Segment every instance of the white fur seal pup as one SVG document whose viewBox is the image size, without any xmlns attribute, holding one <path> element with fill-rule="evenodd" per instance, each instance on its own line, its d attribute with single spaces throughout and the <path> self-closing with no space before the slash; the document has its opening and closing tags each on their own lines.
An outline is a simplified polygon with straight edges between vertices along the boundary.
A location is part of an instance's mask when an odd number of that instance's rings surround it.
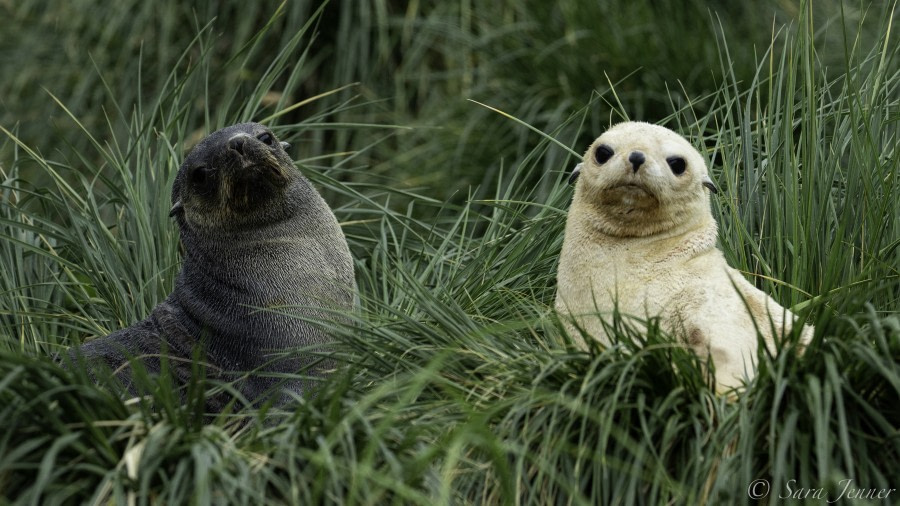
<svg viewBox="0 0 900 506">
<path fill-rule="evenodd" d="M 715 365 L 717 390 L 721 392 L 741 385 L 742 377 L 753 378 L 757 344 L 757 325 L 770 351 L 775 352 L 775 339 L 790 332 L 796 317 L 746 280 L 739 272 L 728 266 L 721 251 L 716 248 L 717 225 L 711 213 L 708 190 L 717 192 L 701 156 L 685 139 L 665 127 L 639 122 L 626 122 L 615 125 L 593 142 L 569 181 L 577 180 L 573 200 L 569 210 L 557 276 L 558 285 L 555 306 L 573 337 L 582 335 L 573 323 L 604 344 L 610 344 L 600 318 L 609 314 L 617 303 L 620 313 L 641 318 L 659 316 L 663 329 L 682 339 L 702 357 L 711 356 Z M 812 338 L 813 327 L 805 326 L 800 341 L 806 343 Z"/>
<path fill-rule="evenodd" d="M 354 269 L 347 242 L 332 211 L 306 178 L 301 175 L 286 152 L 287 143 L 280 143 L 267 127 L 254 123 L 243 123 L 215 131 L 194 147 L 182 164 L 173 185 L 171 214 L 178 224 L 185 257 L 172 293 L 151 311 L 149 317 L 127 328 L 86 343 L 78 350 L 88 365 L 102 363 L 115 370 L 126 384 L 130 384 L 128 357 L 139 357 L 150 372 L 160 372 L 159 353 L 167 353 L 177 380 L 183 383 L 191 373 L 191 349 L 200 344 L 211 375 L 221 370 L 227 380 L 230 372 L 245 373 L 257 371 L 237 386 L 250 401 L 259 401 L 262 394 L 280 382 L 279 373 L 295 373 L 308 366 L 304 374 L 321 375 L 328 362 L 294 354 L 289 361 L 280 356 L 293 349 L 330 342 L 330 337 L 317 326 L 289 314 L 320 320 L 329 319 L 328 313 L 313 308 L 352 310 L 355 290 Z M 307 388 L 305 380 L 286 385 L 289 390 L 300 393 Z"/>
</svg>

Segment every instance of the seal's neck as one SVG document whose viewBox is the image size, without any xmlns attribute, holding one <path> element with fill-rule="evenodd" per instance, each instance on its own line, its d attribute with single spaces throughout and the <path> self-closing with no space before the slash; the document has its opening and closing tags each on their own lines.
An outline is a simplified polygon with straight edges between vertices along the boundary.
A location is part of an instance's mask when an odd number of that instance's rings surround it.
<svg viewBox="0 0 900 506">
<path fill-rule="evenodd" d="M 214 311 L 226 313 L 239 306 L 270 307 L 314 304 L 322 291 L 328 293 L 329 283 L 352 284 L 352 264 L 349 258 L 349 252 L 336 219 L 328 206 L 317 193 L 311 192 L 302 198 L 280 203 L 283 206 L 294 206 L 291 216 L 249 229 L 223 230 L 196 229 L 185 225 L 180 228 L 185 253 L 174 295 L 186 308 L 201 299 Z M 204 291 L 199 298 L 194 292 Z"/>
<path fill-rule="evenodd" d="M 183 230 L 182 240 L 185 247 L 184 261 L 169 302 L 197 331 L 201 330 L 216 341 L 214 348 L 229 357 L 232 366 L 245 357 L 249 360 L 260 354 L 246 353 L 243 347 L 283 348 L 287 346 L 298 346 L 321 339 L 301 318 L 289 316 L 298 313 L 306 317 L 325 319 L 328 314 L 308 309 L 335 306 L 349 309 L 352 299 L 353 273 L 350 255 L 336 219 L 327 207 L 314 213 L 303 214 L 249 231 L 210 235 Z"/>
<path fill-rule="evenodd" d="M 320 223 L 301 215 L 290 219 L 244 231 L 218 232 L 214 234 L 199 234 L 187 231 L 182 237 L 185 253 L 181 275 L 191 279 L 195 285 L 200 279 L 212 284 L 219 284 L 231 287 L 244 299 L 251 301 L 261 298 L 268 300 L 284 299 L 294 292 L 317 270 L 322 270 L 322 275 L 327 275 L 328 269 L 323 269 L 326 258 L 339 252 L 329 251 L 337 247 L 329 237 L 341 232 L 329 210 L 327 215 L 333 222 Z"/>
<path fill-rule="evenodd" d="M 643 255 L 647 259 L 663 260 L 696 256 L 716 248 L 717 236 L 717 225 L 710 212 L 698 213 L 693 219 L 662 224 L 655 224 L 656 228 L 649 229 L 643 234 L 622 234 L 615 230 L 611 230 L 593 213 L 569 212 L 570 225 L 579 231 L 571 233 L 571 237 L 588 237 L 593 247 L 612 249 L 624 248 L 635 254 Z"/>
<path fill-rule="evenodd" d="M 297 257 L 312 248 L 319 238 L 335 232 L 336 220 L 330 209 L 318 193 L 303 181 L 297 181 L 282 194 L 275 196 L 252 211 L 252 221 L 244 221 L 229 218 L 227 213 L 215 217 L 210 223 L 190 222 L 183 216 L 179 222 L 181 237 L 185 252 L 184 270 L 199 269 L 211 274 L 228 278 L 237 274 L 242 278 L 257 272 L 261 276 L 274 271 L 289 275 L 289 269 L 297 263 Z"/>
</svg>

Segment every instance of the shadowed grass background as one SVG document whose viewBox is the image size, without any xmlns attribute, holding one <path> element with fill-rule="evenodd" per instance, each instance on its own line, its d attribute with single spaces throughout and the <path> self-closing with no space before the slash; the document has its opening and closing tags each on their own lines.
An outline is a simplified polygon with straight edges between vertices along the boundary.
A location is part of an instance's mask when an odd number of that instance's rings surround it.
<svg viewBox="0 0 900 506">
<path fill-rule="evenodd" d="M 114 6 L 86 1 L 4 3 L 0 95 L 4 138 L 0 152 L 0 495 L 8 502 L 316 503 L 746 503 L 752 480 L 769 479 L 772 499 L 797 487 L 824 488 L 836 499 L 848 478 L 859 488 L 898 488 L 900 405 L 900 161 L 897 154 L 900 100 L 894 4 L 821 2 L 798 7 L 782 2 L 724 7 L 703 2 L 517 3 L 346 1 L 185 6 L 123 2 Z M 197 379 L 182 405 L 165 379 L 140 378 L 148 396 L 123 402 L 109 385 L 57 369 L 47 354 L 141 320 L 170 290 L 179 266 L 177 235 L 168 215 L 171 181 L 185 151 L 204 134 L 224 124 L 265 119 L 293 148 L 298 164 L 331 203 L 355 254 L 362 308 L 350 328 L 330 328 L 340 338 L 342 366 L 314 396 L 285 411 L 240 409 L 210 419 L 202 412 L 204 391 L 224 387 Z M 551 312 L 557 261 L 570 191 L 564 180 L 585 146 L 609 124 L 625 117 L 663 123 L 683 133 L 704 151 L 721 191 L 712 203 L 726 257 L 763 289 L 817 323 L 817 338 L 803 358 L 761 356 L 760 375 L 731 403 L 712 395 L 696 358 L 651 326 L 645 335 L 614 316 L 620 346 L 576 353 Z"/>
</svg>

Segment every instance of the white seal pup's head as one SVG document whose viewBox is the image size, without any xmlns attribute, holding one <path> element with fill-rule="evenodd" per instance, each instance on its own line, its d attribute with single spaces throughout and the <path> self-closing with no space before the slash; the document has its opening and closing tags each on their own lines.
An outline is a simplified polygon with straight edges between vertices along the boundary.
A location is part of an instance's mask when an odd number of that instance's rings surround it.
<svg viewBox="0 0 900 506">
<path fill-rule="evenodd" d="M 607 235 L 619 237 L 631 237 L 646 236 L 683 227 L 689 228 L 712 220 L 707 189 L 713 192 L 717 191 L 709 176 L 705 161 L 696 149 L 681 136 L 664 127 L 641 122 L 624 122 L 613 126 L 593 142 L 573 173 L 570 181 L 577 181 L 573 205 L 578 205 L 596 229 Z"/>
</svg>

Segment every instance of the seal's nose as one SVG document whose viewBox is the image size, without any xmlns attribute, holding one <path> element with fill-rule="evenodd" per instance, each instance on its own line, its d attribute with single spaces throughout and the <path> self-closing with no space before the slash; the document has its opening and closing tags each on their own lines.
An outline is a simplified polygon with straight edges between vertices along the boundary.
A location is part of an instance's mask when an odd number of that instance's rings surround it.
<svg viewBox="0 0 900 506">
<path fill-rule="evenodd" d="M 239 155 L 244 156 L 244 145 L 246 136 L 236 136 L 228 140 L 228 145 L 229 149 L 236 151 Z"/>
<path fill-rule="evenodd" d="M 638 151 L 634 151 L 629 155 L 628 160 L 632 165 L 634 172 L 637 172 L 639 168 L 646 160 L 645 156 L 642 152 Z"/>
</svg>

